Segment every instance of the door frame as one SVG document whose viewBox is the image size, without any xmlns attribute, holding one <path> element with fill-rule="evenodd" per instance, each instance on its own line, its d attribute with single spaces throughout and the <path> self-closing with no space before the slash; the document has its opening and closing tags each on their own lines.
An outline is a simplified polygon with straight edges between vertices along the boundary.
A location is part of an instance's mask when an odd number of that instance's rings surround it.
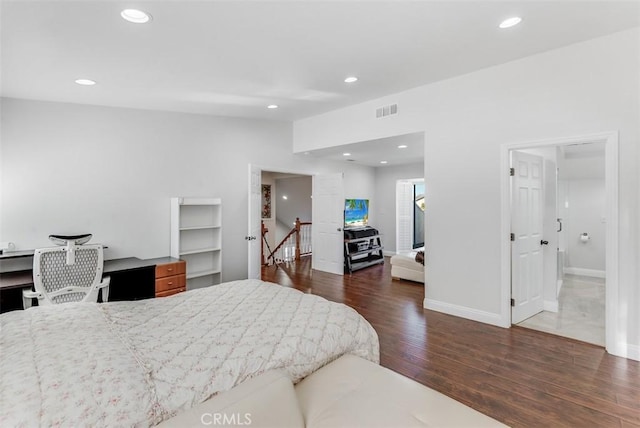
<svg viewBox="0 0 640 428">
<path fill-rule="evenodd" d="M 276 167 L 270 167 L 258 164 L 249 163 L 249 168 L 254 167 L 260 170 L 261 176 L 263 172 L 269 172 L 287 174 L 293 174 L 313 177 L 318 174 L 316 172 L 312 172 L 299 170 L 284 169 Z M 251 200 L 250 182 L 249 185 L 247 206 L 250 204 Z M 248 262 L 247 271 L 247 276 L 251 273 L 249 271 L 250 267 Z M 260 180 L 260 186 L 262 183 L 261 178 Z M 259 260 L 259 264 L 261 265 L 261 260 Z M 312 208 L 313 206 L 313 199 L 312 201 Z M 258 229 L 261 227 L 258 225 Z M 247 232 L 250 234 L 250 230 Z M 257 239 L 263 239 L 261 237 Z M 249 257 L 249 254 L 246 256 Z M 312 255 L 313 258 L 313 252 Z"/>
<path fill-rule="evenodd" d="M 600 142 L 605 144 L 606 230 L 606 255 L 605 270 L 606 274 L 605 301 L 605 349 L 610 353 L 616 355 L 624 355 L 620 345 L 617 317 L 619 289 L 619 177 L 619 143 L 618 130 L 598 133 L 549 139 L 509 143 L 502 144 L 500 148 L 501 205 L 501 323 L 503 327 L 511 327 L 511 243 L 510 239 L 511 227 L 511 205 L 509 169 L 510 165 L 509 156 L 511 150 L 535 148 L 564 146 L 572 144 L 590 142 Z"/>
</svg>

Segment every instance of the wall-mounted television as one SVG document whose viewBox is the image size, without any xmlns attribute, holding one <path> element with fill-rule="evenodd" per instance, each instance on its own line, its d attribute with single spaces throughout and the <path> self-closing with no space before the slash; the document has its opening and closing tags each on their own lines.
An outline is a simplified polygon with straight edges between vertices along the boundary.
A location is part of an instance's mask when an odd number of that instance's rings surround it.
<svg viewBox="0 0 640 428">
<path fill-rule="evenodd" d="M 350 228 L 368 226 L 369 199 L 345 199 L 344 220 L 344 228 Z"/>
</svg>

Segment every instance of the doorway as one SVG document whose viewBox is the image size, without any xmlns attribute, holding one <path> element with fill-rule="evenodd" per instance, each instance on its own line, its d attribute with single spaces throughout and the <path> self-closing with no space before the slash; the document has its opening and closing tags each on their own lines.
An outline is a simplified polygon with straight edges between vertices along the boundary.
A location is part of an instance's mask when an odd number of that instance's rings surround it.
<svg viewBox="0 0 640 428">
<path fill-rule="evenodd" d="M 521 326 L 583 341 L 601 346 L 605 346 L 605 280 L 606 230 L 605 148 L 602 142 L 587 142 L 560 146 L 517 150 L 512 152 L 512 167 L 514 159 L 526 156 L 536 159 L 541 166 L 541 204 L 539 216 L 542 225 L 538 241 L 547 245 L 533 245 L 540 250 L 541 266 L 536 269 L 530 264 L 525 271 L 530 279 L 520 286 L 521 289 L 536 289 L 530 285 L 541 279 L 538 307 L 532 306 L 532 311 L 523 317 L 519 307 L 512 308 L 512 323 Z M 513 206 L 518 203 L 516 189 L 523 193 L 521 181 L 522 172 L 516 166 L 512 183 L 512 227 L 514 231 L 518 229 L 517 211 Z M 513 251 L 512 260 L 512 299 L 517 291 L 521 280 L 516 273 L 522 271 L 519 258 L 523 250 Z M 512 243 L 512 250 L 522 245 L 516 232 L 516 241 Z M 527 300 L 516 298 L 516 302 L 522 306 Z M 528 211 L 536 210 L 535 203 Z M 534 275 L 536 270 L 543 274 Z"/>
<path fill-rule="evenodd" d="M 597 342 L 608 350 L 615 349 L 616 315 L 615 297 L 618 292 L 617 244 L 618 240 L 618 145 L 617 132 L 606 133 L 526 143 L 506 144 L 502 146 L 502 164 L 508 172 L 511 167 L 511 158 L 514 152 L 531 152 L 552 151 L 559 154 L 578 153 L 598 148 L 604 155 L 603 169 L 604 207 L 598 217 L 602 227 L 601 237 L 596 239 L 605 253 L 602 274 L 606 279 L 606 288 L 602 277 L 601 293 L 605 302 L 600 301 L 604 309 L 600 315 L 603 325 L 603 335 Z M 593 234 L 601 232 L 585 230 L 574 236 L 577 226 L 571 227 L 566 212 L 562 208 L 565 204 L 561 203 L 555 206 L 551 220 L 548 212 L 541 241 L 555 241 L 551 251 L 547 251 L 544 266 L 546 272 L 527 272 L 524 276 L 538 275 L 546 280 L 543 287 L 543 311 L 558 314 L 565 302 L 570 302 L 577 297 L 571 295 L 572 289 L 598 288 L 583 274 L 590 269 L 581 267 L 577 270 L 566 269 L 568 248 L 568 242 L 579 243 L 591 251 L 595 245 Z M 513 243 L 511 234 L 514 227 L 511 176 L 507 174 L 503 181 L 502 205 L 503 209 L 502 224 L 506 239 L 503 246 L 502 291 L 506 306 L 504 313 L 508 314 L 508 325 L 518 323 L 511 309 L 518 304 L 510 299 L 517 299 L 520 293 L 518 280 L 514 276 L 512 247 Z M 566 159 L 565 155 L 556 158 L 559 185 L 555 189 L 558 193 L 556 200 L 564 201 L 562 194 L 562 170 L 567 171 L 567 165 L 562 164 Z M 594 338 L 582 336 L 577 339 L 594 343 Z M 593 195 L 584 200 L 593 201 L 599 197 Z M 584 160 L 594 156 L 573 156 Z M 555 275 L 555 286 L 548 280 Z M 544 207 L 540 207 L 540 212 L 545 216 Z M 548 331 L 566 336 L 560 331 Z M 582 233 L 587 233 L 587 237 L 582 240 Z M 556 229 L 549 232 L 551 225 Z M 556 263 L 546 263 L 552 259 Z M 590 168 L 582 166 L 583 171 Z M 524 275 L 520 271 L 515 275 Z M 560 235 L 561 228 L 565 234 Z M 546 239 L 550 236 L 556 239 Z"/>
<path fill-rule="evenodd" d="M 318 174 L 312 175 L 312 189 L 311 202 L 313 219 L 317 224 L 312 229 L 311 239 L 315 246 L 311 256 L 314 269 L 342 274 L 343 257 L 342 248 L 342 234 L 341 229 L 343 221 L 341 209 L 319 209 L 330 206 L 330 202 L 339 206 L 342 202 L 343 176 L 341 172 L 336 174 Z M 247 278 L 252 279 L 259 279 L 261 275 L 262 257 L 262 232 L 261 228 L 263 191 L 262 184 L 262 172 L 267 171 L 273 173 L 301 176 L 309 176 L 308 172 L 287 170 L 286 171 L 249 164 L 248 169 L 249 174 L 248 185 L 248 234 L 245 238 L 248 243 L 248 251 Z"/>
<path fill-rule="evenodd" d="M 305 224 L 312 222 L 312 176 L 270 171 L 262 171 L 261 182 L 263 196 L 262 207 L 262 223 L 265 227 L 262 231 L 262 262 L 272 265 L 277 261 L 291 262 L 295 256 L 295 240 L 292 247 L 290 240 L 283 244 L 283 240 L 290 236 L 298 220 Z M 310 234 L 304 234 L 305 240 L 304 246 L 311 245 L 307 238 L 310 238 Z"/>
</svg>

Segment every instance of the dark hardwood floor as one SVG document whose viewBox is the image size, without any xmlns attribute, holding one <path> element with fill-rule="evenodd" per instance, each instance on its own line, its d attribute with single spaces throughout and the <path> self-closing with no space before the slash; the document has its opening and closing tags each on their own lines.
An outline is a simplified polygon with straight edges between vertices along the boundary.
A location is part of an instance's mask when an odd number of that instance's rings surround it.
<svg viewBox="0 0 640 428">
<path fill-rule="evenodd" d="M 422 284 L 391 280 L 388 257 L 384 265 L 375 266 L 343 276 L 310 270 L 310 258 L 304 258 L 301 262 L 287 266 L 263 268 L 261 278 L 350 305 L 365 317 L 377 331 L 380 339 L 381 364 L 514 427 L 640 427 L 640 363 L 609 355 L 601 347 L 519 327 L 505 329 L 423 309 L 424 290 Z"/>
</svg>

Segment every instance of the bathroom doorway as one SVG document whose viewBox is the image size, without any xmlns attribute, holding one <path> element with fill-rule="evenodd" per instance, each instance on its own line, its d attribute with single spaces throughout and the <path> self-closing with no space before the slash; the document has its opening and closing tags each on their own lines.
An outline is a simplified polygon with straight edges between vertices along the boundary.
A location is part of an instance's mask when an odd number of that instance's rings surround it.
<svg viewBox="0 0 640 428">
<path fill-rule="evenodd" d="M 562 150 L 579 163 L 584 164 L 591 155 L 571 154 L 572 151 L 580 152 L 597 146 L 587 144 L 600 143 L 604 146 L 604 190 L 605 208 L 598 220 L 604 227 L 604 249 L 605 255 L 604 278 L 600 278 L 604 284 L 604 346 L 607 351 L 616 355 L 622 352 L 617 338 L 619 334 L 619 317 L 625 315 L 618 312 L 617 297 L 620 291 L 618 245 L 619 240 L 618 165 L 618 133 L 614 131 L 593 134 L 536 141 L 503 144 L 501 151 L 501 164 L 506 172 L 501 180 L 502 188 L 502 232 L 505 237 L 502 247 L 502 281 L 503 311 L 510 315 L 508 322 L 517 325 L 526 319 L 514 317 L 514 307 L 518 305 L 518 301 L 523 289 L 518 278 L 529 278 L 527 270 L 515 271 L 512 261 L 516 259 L 513 251 L 514 233 L 513 206 L 511 202 L 513 194 L 511 163 L 513 152 L 534 149 L 545 149 Z M 545 220 L 552 219 L 545 223 L 544 236 L 536 242 L 549 241 L 545 248 L 545 271 L 539 275 L 545 277 L 545 283 L 542 311 L 553 312 L 560 309 L 561 289 L 569 290 L 567 279 L 576 279 L 567 275 L 586 277 L 585 273 L 594 275 L 598 269 L 574 265 L 576 252 L 572 252 L 568 245 L 571 240 L 577 240 L 585 248 L 593 248 L 596 240 L 590 230 L 581 230 L 577 236 L 570 235 L 566 218 L 563 227 L 567 236 L 567 245 L 564 249 L 565 260 L 557 261 L 562 258 L 560 248 L 560 223 L 557 219 L 564 219 L 558 208 L 554 215 L 545 215 Z M 556 286 L 550 286 L 549 278 L 556 275 Z M 557 244 L 553 245 L 548 237 L 556 237 Z M 581 337 L 577 340 L 596 342 L 589 338 Z M 587 233 L 588 237 L 582 240 L 582 233 Z M 570 259 L 566 261 L 567 253 L 571 253 Z M 582 166 L 583 171 L 592 169 Z M 597 343 L 602 346 L 602 340 L 598 339 Z M 553 334 L 562 334 L 557 329 Z M 551 225 L 556 229 L 549 232 Z M 533 317 L 534 313 L 525 318 Z M 546 266 L 552 263 L 553 267 Z"/>
<path fill-rule="evenodd" d="M 605 347 L 606 255 L 606 193 L 605 170 L 605 146 L 603 142 L 586 142 L 536 150 L 545 155 L 545 166 L 556 168 L 555 174 L 549 171 L 544 185 L 556 187 L 550 190 L 553 196 L 544 198 L 547 202 L 555 200 L 555 207 L 550 207 L 546 210 L 556 213 L 557 236 L 552 240 L 557 249 L 556 257 L 557 267 L 555 299 L 547 294 L 544 303 L 544 310 L 524 320 L 517 325 L 599 345 Z"/>
</svg>

